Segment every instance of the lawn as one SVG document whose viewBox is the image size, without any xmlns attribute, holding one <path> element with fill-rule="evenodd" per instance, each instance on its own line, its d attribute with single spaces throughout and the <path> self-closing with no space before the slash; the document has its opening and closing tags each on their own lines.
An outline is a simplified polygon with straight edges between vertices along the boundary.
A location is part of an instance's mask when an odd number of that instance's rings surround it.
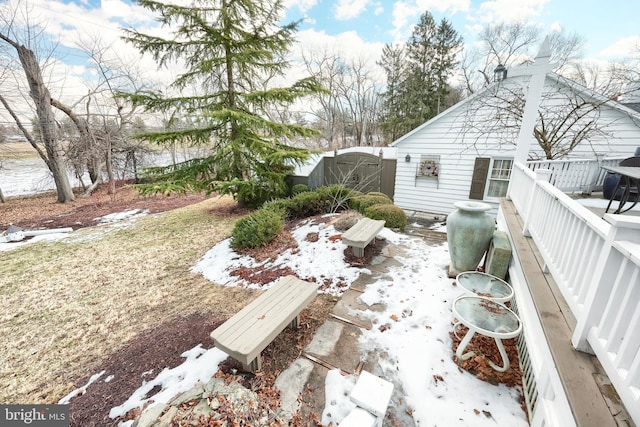
<svg viewBox="0 0 640 427">
<path fill-rule="evenodd" d="M 213 312 L 222 317 L 227 317 L 239 310 L 255 292 L 245 289 L 214 286 L 200 275 L 188 271 L 201 256 L 217 242 L 229 236 L 237 216 L 229 214 L 233 201 L 227 198 L 212 198 L 199 203 L 174 210 L 138 218 L 134 229 L 126 225 L 83 228 L 74 232 L 72 238 L 23 246 L 0 254 L 0 297 L 2 301 L 2 315 L 0 319 L 0 334 L 3 338 L 0 359 L 0 401 L 4 403 L 54 403 L 86 379 L 86 373 L 98 368 L 104 358 L 120 349 L 139 333 L 173 318 Z"/>
</svg>

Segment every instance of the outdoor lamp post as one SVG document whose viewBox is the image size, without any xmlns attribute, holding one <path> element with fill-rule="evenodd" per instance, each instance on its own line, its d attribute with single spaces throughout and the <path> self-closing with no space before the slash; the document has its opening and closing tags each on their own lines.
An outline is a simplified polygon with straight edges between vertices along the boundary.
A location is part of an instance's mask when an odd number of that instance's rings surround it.
<svg viewBox="0 0 640 427">
<path fill-rule="evenodd" d="M 507 69 L 504 65 L 500 64 L 498 64 L 498 65 L 494 70 L 494 80 L 495 82 L 499 82 L 506 79 L 507 77 Z"/>
</svg>

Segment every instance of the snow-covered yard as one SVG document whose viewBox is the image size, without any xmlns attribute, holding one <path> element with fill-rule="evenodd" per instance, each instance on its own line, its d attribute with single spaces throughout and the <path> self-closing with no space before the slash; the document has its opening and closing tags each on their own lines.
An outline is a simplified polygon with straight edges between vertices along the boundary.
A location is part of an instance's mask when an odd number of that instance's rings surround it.
<svg viewBox="0 0 640 427">
<path fill-rule="evenodd" d="M 359 343 L 360 351 L 387 355 L 379 360 L 381 376 L 402 391 L 417 426 L 492 426 L 496 425 L 523 426 L 529 425 L 519 403 L 519 390 L 501 385 L 492 385 L 459 368 L 454 362 L 450 335 L 452 322 L 451 302 L 462 292 L 445 273 L 449 258 L 447 245 L 429 246 L 422 239 L 396 233 L 386 228 L 379 234 L 391 244 L 399 247 L 401 255 L 394 258 L 399 264 L 370 284 L 360 298 L 367 305 L 384 304 L 385 310 L 364 312 L 376 327 L 362 333 Z M 264 261 L 263 269 L 286 265 L 302 277 L 322 277 L 329 285 L 324 291 L 338 296 L 344 289 L 337 285 L 342 282 L 350 283 L 368 269 L 349 266 L 343 259 L 345 246 L 340 240 L 329 238 L 339 233 L 332 227 L 306 222 L 292 232 L 299 246 L 295 251 L 287 250 L 274 261 Z M 183 354 L 185 361 L 180 366 L 160 372 L 153 378 L 149 375 L 140 379 L 141 387 L 125 402 L 111 410 L 111 416 L 116 417 L 137 406 L 142 407 L 146 402 L 165 403 L 178 393 L 187 390 L 198 381 L 207 382 L 226 355 L 216 348 L 206 350 L 199 346 Z M 224 240 L 208 251 L 192 269 L 212 281 L 225 286 L 238 286 L 238 281 L 228 273 L 239 266 L 258 267 L 253 259 L 236 253 L 229 248 L 229 240 Z M 338 371 L 329 371 L 325 383 L 326 403 L 322 421 L 325 425 L 340 422 L 353 407 L 347 398 L 356 381 L 355 376 L 341 376 Z M 318 242 L 309 242 L 304 238 L 310 233 L 319 233 Z M 155 387 L 160 392 L 151 396 L 146 394 Z M 106 381 L 110 379 L 97 376 L 92 381 Z"/>
</svg>

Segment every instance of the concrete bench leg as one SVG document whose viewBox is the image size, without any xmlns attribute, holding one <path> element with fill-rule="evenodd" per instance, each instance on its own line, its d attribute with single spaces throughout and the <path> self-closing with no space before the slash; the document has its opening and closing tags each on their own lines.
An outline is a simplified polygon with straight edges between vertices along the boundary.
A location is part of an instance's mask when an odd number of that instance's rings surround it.
<svg viewBox="0 0 640 427">
<path fill-rule="evenodd" d="M 353 253 L 356 257 L 360 258 L 364 257 L 364 248 L 363 248 L 352 246 L 352 249 Z"/>
<path fill-rule="evenodd" d="M 249 372 L 253 372 L 261 370 L 261 357 L 259 354 L 251 363 L 247 364 L 243 364 L 243 370 Z"/>
<path fill-rule="evenodd" d="M 291 322 L 288 326 L 289 328 L 293 329 L 297 329 L 299 325 L 300 321 L 299 319 L 299 315 L 297 315 Z"/>
<path fill-rule="evenodd" d="M 253 372 L 261 370 L 261 357 L 259 354 L 251 363 L 247 364 L 243 364 L 243 370 L 250 372 Z M 288 326 L 289 328 L 294 329 L 298 328 L 299 324 L 299 316 L 298 314 L 291 322 Z"/>
</svg>

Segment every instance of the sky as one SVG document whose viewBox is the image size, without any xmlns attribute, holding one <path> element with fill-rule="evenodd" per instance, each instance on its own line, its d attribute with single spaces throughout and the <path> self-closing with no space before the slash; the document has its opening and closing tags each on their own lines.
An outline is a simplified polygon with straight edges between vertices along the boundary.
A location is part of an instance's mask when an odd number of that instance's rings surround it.
<svg viewBox="0 0 640 427">
<path fill-rule="evenodd" d="M 406 42 L 421 14 L 429 10 L 437 21 L 445 18 L 450 21 L 463 39 L 466 46 L 473 45 L 477 32 L 489 23 L 522 21 L 538 26 L 544 35 L 559 30 L 580 35 L 585 39 L 584 58 L 592 60 L 605 61 L 623 58 L 640 45 L 640 34 L 635 17 L 640 16 L 640 2 L 624 0 L 404 0 L 283 0 L 286 7 L 282 23 L 301 21 L 296 36 L 299 43 L 296 49 L 310 50 L 329 49 L 345 58 L 357 58 L 365 61 L 379 72 L 375 63 L 379 59 L 384 43 Z M 85 81 L 95 74 L 78 48 L 79 45 L 90 45 L 96 40 L 111 48 L 111 54 L 138 66 L 144 76 L 171 81 L 177 70 L 173 69 L 158 72 L 156 65 L 150 58 L 142 58 L 134 48 L 121 39 L 123 26 L 151 34 L 167 34 L 157 28 L 154 18 L 149 11 L 128 0 L 22 0 L 23 4 L 30 4 L 29 17 L 43 24 L 45 32 L 57 45 L 55 52 L 58 67 L 46 77 L 56 85 L 53 95 L 69 103 L 76 102 L 87 90 Z M 7 0 L 4 5 L 20 0 Z"/>
<path fill-rule="evenodd" d="M 640 40 L 640 34 L 634 18 L 640 15 L 640 3 L 626 0 L 584 0 L 406 0 L 284 0 L 287 12 L 282 22 L 301 21 L 299 40 L 325 40 L 348 49 L 350 44 L 355 48 L 368 47 L 376 51 L 382 44 L 406 40 L 421 14 L 429 10 L 437 21 L 446 18 L 463 37 L 466 43 L 472 43 L 478 30 L 489 23 L 523 21 L 540 27 L 544 33 L 561 30 L 582 35 L 586 41 L 585 54 L 587 58 L 611 59 L 626 55 L 631 47 Z M 47 31 L 59 38 L 63 46 L 72 47 L 80 34 L 98 34 L 106 38 L 115 39 L 120 35 L 119 28 L 125 26 L 143 29 L 153 24 L 150 13 L 128 0 L 27 0 L 35 5 L 32 14 L 45 18 Z"/>
</svg>

